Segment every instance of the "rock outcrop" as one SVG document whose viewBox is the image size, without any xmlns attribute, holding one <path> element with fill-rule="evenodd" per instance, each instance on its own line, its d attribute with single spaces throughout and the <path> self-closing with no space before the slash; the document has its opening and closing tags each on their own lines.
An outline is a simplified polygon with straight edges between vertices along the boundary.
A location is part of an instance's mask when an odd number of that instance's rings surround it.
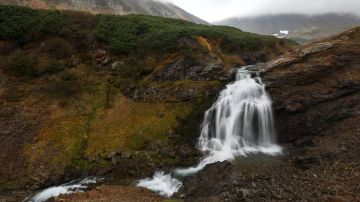
<svg viewBox="0 0 360 202">
<path fill-rule="evenodd" d="M 347 118 L 359 117 L 360 105 L 360 27 L 333 37 L 317 42 L 306 45 L 294 51 L 283 56 L 279 59 L 268 63 L 264 66 L 265 70 L 263 78 L 274 101 L 274 106 L 278 122 L 279 136 L 280 142 L 288 142 L 315 135 L 328 128 Z"/>
</svg>

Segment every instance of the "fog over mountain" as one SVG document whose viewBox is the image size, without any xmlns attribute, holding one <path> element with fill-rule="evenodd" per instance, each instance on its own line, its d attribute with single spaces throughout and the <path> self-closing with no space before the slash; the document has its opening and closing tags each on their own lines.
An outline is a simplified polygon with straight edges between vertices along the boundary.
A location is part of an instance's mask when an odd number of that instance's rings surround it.
<svg viewBox="0 0 360 202">
<path fill-rule="evenodd" d="M 199 0 L 166 0 L 172 2 L 191 13 L 214 24 L 227 25 L 236 27 L 249 32 L 268 35 L 275 35 L 279 37 L 285 37 L 295 39 L 299 42 L 303 42 L 328 36 L 343 31 L 352 27 L 360 25 L 360 2 L 359 0 L 290 0 Z"/>
<path fill-rule="evenodd" d="M 168 2 L 172 2 L 191 13 L 209 22 L 219 21 L 231 17 L 245 17 L 261 15 L 290 13 L 305 14 L 321 14 L 333 12 L 360 14 L 360 0 L 167 0 Z"/>
<path fill-rule="evenodd" d="M 274 35 L 280 37 L 290 38 L 302 43 L 311 40 L 329 36 L 351 28 L 352 27 L 360 25 L 360 17 L 353 14 L 347 14 L 330 13 L 326 14 L 315 15 L 293 14 L 262 15 L 255 17 L 231 18 L 215 23 L 218 24 L 232 26 L 239 28 L 245 31 L 267 35 Z"/>
</svg>

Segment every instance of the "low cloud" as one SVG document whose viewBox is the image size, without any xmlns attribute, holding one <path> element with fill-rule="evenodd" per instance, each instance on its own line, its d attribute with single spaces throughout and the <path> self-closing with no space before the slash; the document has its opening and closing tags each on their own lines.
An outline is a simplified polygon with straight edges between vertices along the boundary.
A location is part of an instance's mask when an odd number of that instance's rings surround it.
<svg viewBox="0 0 360 202">
<path fill-rule="evenodd" d="M 166 0 L 181 7 L 191 13 L 210 22 L 221 20 L 230 17 L 239 17 L 252 16 L 266 14 L 297 13 L 304 14 L 319 14 L 331 12 L 351 13 L 360 15 L 360 0 Z"/>
</svg>

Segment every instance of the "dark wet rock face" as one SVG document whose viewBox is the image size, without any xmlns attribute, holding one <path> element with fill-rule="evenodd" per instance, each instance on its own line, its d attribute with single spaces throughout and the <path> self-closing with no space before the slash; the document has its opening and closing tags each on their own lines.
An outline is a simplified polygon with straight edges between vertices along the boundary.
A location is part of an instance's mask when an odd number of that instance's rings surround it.
<svg viewBox="0 0 360 202">
<path fill-rule="evenodd" d="M 186 79 L 189 80 L 206 81 L 213 80 L 217 80 L 222 77 L 225 81 L 229 79 L 230 74 L 224 70 L 224 65 L 221 60 L 216 60 L 210 63 L 206 64 L 187 64 L 187 62 L 183 60 L 179 60 L 174 63 L 169 65 L 160 72 L 153 76 L 154 80 L 167 81 L 182 80 Z"/>
<path fill-rule="evenodd" d="M 328 39 L 326 42 L 321 41 L 307 45 L 301 48 L 294 53 L 290 53 L 284 56 L 280 59 L 266 64 L 263 79 L 274 101 L 274 106 L 278 121 L 279 135 L 279 141 L 284 142 L 293 141 L 308 136 L 314 135 L 343 119 L 351 117 L 358 116 L 360 109 L 359 100 L 360 102 L 360 45 L 360 39 L 355 30 L 345 33 L 340 36 Z M 345 36 L 353 39 L 350 41 L 340 40 Z"/>
<path fill-rule="evenodd" d="M 183 59 L 177 60 L 161 69 L 150 74 L 151 83 L 147 82 L 137 85 L 131 86 L 126 90 L 129 97 L 136 101 L 155 102 L 179 102 L 188 101 L 195 98 L 204 96 L 209 97 L 215 97 L 224 85 L 232 80 L 234 76 L 234 71 L 230 68 L 226 68 L 224 62 L 218 59 L 208 56 L 204 59 L 193 59 L 190 61 Z"/>
</svg>

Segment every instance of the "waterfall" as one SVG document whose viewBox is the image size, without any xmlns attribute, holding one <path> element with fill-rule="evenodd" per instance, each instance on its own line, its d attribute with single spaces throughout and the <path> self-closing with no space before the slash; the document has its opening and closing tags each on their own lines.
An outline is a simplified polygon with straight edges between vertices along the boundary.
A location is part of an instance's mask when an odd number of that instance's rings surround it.
<svg viewBox="0 0 360 202">
<path fill-rule="evenodd" d="M 205 113 L 205 117 L 202 126 L 202 131 L 198 143 L 198 145 L 202 151 L 228 153 L 232 155 L 245 155 L 250 152 L 261 152 L 271 154 L 278 153 L 280 148 L 274 144 L 276 136 L 274 125 L 274 120 L 271 107 L 272 102 L 265 90 L 265 86 L 257 72 L 255 78 L 251 78 L 252 73 L 244 69 L 237 70 L 236 82 L 227 86 L 227 88 L 221 92 L 220 96 L 216 103 Z"/>
<path fill-rule="evenodd" d="M 175 170 L 174 174 L 178 176 L 186 176 L 198 172 L 207 165 L 212 163 L 232 160 L 237 156 L 245 156 L 250 153 L 264 153 L 270 155 L 280 154 L 282 150 L 276 143 L 276 134 L 272 109 L 272 102 L 258 73 L 249 71 L 244 68 L 237 70 L 235 82 L 228 85 L 220 94 L 219 98 L 209 110 L 205 114 L 200 135 L 197 146 L 206 154 L 205 158 L 195 167 Z M 178 190 L 181 186 L 180 181 L 172 177 L 170 181 L 170 174 L 163 177 L 158 173 L 151 179 L 141 180 L 138 186 L 147 188 L 168 197 Z M 154 186 L 155 184 L 161 184 L 161 186 Z M 164 179 L 159 183 L 159 179 Z M 166 192 L 166 190 L 171 190 L 171 192 Z M 175 186 L 172 182 L 176 183 Z"/>
<path fill-rule="evenodd" d="M 264 153 L 270 155 L 275 155 L 281 153 L 281 148 L 275 144 L 276 134 L 272 109 L 272 102 L 266 91 L 258 72 L 251 72 L 243 68 L 237 70 L 235 82 L 228 85 L 220 94 L 219 98 L 209 110 L 205 112 L 201 133 L 198 142 L 199 149 L 208 154 L 197 166 L 185 169 L 177 169 L 176 173 L 182 175 L 187 175 L 195 173 L 202 169 L 209 164 L 228 160 L 232 160 L 237 156 L 245 156 L 250 153 Z"/>
</svg>

